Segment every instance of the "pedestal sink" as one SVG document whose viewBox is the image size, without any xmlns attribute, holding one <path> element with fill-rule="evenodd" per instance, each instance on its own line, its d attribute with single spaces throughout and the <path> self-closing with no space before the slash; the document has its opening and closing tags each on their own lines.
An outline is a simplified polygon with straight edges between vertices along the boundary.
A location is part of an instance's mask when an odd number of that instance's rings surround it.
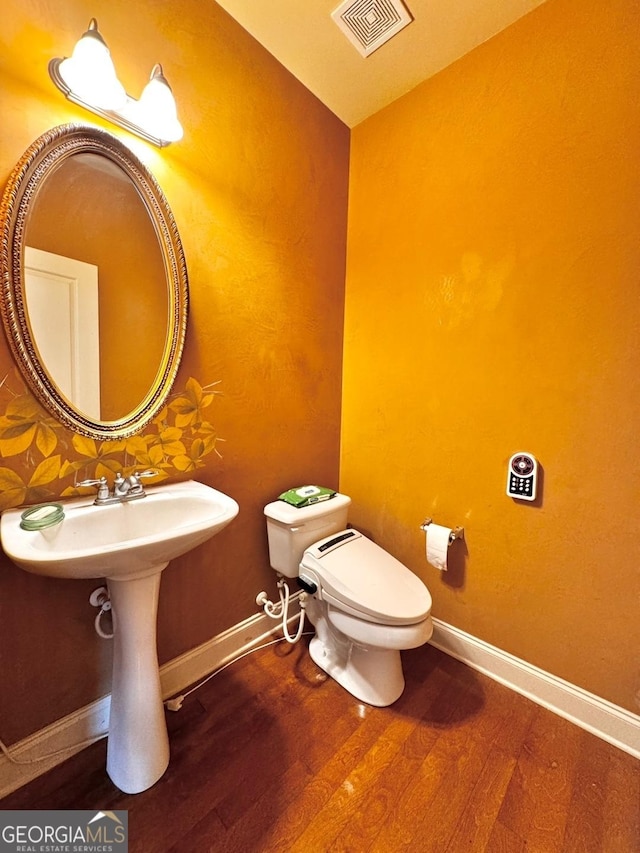
<svg viewBox="0 0 640 853">
<path fill-rule="evenodd" d="M 125 793 L 138 793 L 153 785 L 165 772 L 169 759 L 169 745 L 161 693 L 156 644 L 156 617 L 161 573 L 171 559 L 185 553 L 215 535 L 238 514 L 238 505 L 232 498 L 199 482 L 188 481 L 147 488 L 146 497 L 133 501 L 101 506 L 94 506 L 92 496 L 60 501 L 66 515 L 60 523 L 36 532 L 20 528 L 22 509 L 14 509 L 3 512 L 0 524 L 0 536 L 5 553 L 20 567 L 32 573 L 54 577 L 82 579 L 106 577 L 111 599 L 114 622 L 114 649 L 110 720 L 107 753 L 107 771 L 113 782 Z"/>
</svg>

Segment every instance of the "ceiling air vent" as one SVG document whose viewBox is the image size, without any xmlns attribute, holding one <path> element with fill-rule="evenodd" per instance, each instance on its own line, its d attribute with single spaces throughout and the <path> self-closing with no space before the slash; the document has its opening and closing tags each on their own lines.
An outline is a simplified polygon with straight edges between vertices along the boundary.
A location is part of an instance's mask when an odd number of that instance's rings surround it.
<svg viewBox="0 0 640 853">
<path fill-rule="evenodd" d="M 408 10 L 400 0 L 346 0 L 331 13 L 333 20 L 362 55 L 367 57 L 411 22 L 412 18 Z"/>
</svg>

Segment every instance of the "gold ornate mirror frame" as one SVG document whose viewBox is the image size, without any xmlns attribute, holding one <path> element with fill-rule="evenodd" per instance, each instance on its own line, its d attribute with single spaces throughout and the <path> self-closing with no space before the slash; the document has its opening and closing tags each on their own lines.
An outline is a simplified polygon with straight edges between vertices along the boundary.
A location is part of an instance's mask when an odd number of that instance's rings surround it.
<svg viewBox="0 0 640 853">
<path fill-rule="evenodd" d="M 125 145 L 105 131 L 95 128 L 76 125 L 63 125 L 46 132 L 29 147 L 11 173 L 0 204 L 0 309 L 7 338 L 13 355 L 31 390 L 48 411 L 72 431 L 97 439 L 120 439 L 140 431 L 159 411 L 165 403 L 178 370 L 185 339 L 188 307 L 188 283 L 185 259 L 175 220 L 165 196 L 153 176 Z M 165 345 L 156 376 L 146 395 L 133 410 L 117 420 L 109 421 L 94 420 L 74 406 L 59 389 L 42 363 L 32 335 L 26 308 L 26 290 L 23 264 L 25 231 L 29 215 L 40 187 L 47 177 L 69 158 L 78 153 L 88 153 L 106 158 L 120 168 L 135 186 L 153 224 L 167 279 L 158 285 L 168 297 L 168 318 Z M 135 343 L 136 329 L 122 331 Z"/>
</svg>

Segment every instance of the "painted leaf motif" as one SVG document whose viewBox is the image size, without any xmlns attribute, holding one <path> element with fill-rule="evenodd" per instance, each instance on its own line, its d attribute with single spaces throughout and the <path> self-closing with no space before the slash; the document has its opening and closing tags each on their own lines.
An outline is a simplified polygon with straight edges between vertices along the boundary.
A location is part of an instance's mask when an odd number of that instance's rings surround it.
<svg viewBox="0 0 640 853">
<path fill-rule="evenodd" d="M 140 435 L 129 438 L 124 442 L 126 453 L 137 458 L 141 455 L 147 454 L 149 446 L 155 441 L 155 436 L 151 435 Z"/>
<path fill-rule="evenodd" d="M 176 440 L 180 440 L 182 436 L 182 430 L 175 427 L 168 427 L 162 430 L 159 434 L 159 438 L 163 441 L 170 442 Z"/>
<path fill-rule="evenodd" d="M 43 456 L 48 457 L 56 448 L 58 441 L 57 437 L 54 431 L 45 424 L 40 424 L 37 430 L 36 441 L 36 446 Z"/>
<path fill-rule="evenodd" d="M 101 456 L 107 455 L 113 453 L 120 453 L 126 450 L 126 440 L 106 440 L 100 443 L 98 450 L 98 454 Z"/>
<path fill-rule="evenodd" d="M 183 455 L 174 457 L 172 461 L 174 466 L 177 470 L 185 473 L 196 469 L 196 463 L 186 455 Z"/>
<path fill-rule="evenodd" d="M 77 480 L 105 477 L 111 482 L 114 475 L 120 471 L 127 476 L 135 470 L 156 469 L 156 483 L 169 477 L 171 471 L 185 473 L 204 466 L 203 458 L 217 449 L 218 437 L 212 424 L 203 419 L 203 410 L 210 406 L 217 391 L 211 391 L 216 382 L 203 387 L 193 376 L 188 379 L 182 392 L 153 419 L 151 431 L 120 440 L 97 441 L 80 435 L 69 435 L 58 421 L 51 417 L 25 387 L 16 370 L 14 390 L 9 389 L 7 377 L 0 381 L 0 394 L 5 396 L 5 410 L 0 416 L 0 456 L 24 456 L 21 462 L 32 473 L 28 485 L 11 468 L 0 468 L 0 509 L 50 498 L 53 481 L 68 480 L 60 494 L 65 495 L 78 494 Z M 54 452 L 61 442 L 66 447 L 71 446 L 68 459 Z M 36 465 L 36 451 L 44 458 Z"/>
<path fill-rule="evenodd" d="M 175 422 L 176 426 L 182 429 L 187 428 L 197 422 L 198 410 L 194 409 L 189 413 L 180 414 L 176 414 L 175 418 Z"/>
<path fill-rule="evenodd" d="M 197 419 L 198 413 L 198 407 L 193 405 L 186 397 L 178 397 L 178 399 L 173 401 L 170 406 L 171 410 L 176 414 L 176 426 L 182 429 L 191 425 Z"/>
<path fill-rule="evenodd" d="M 163 452 L 161 444 L 150 447 L 147 460 L 143 463 L 149 467 L 162 467 L 165 465 Z"/>
<path fill-rule="evenodd" d="M 163 443 L 163 449 L 165 454 L 170 457 L 174 457 L 184 453 L 186 449 L 183 442 L 173 442 L 171 443 Z"/>
<path fill-rule="evenodd" d="M 161 411 L 157 414 L 155 418 L 153 418 L 152 423 L 158 426 L 160 426 L 166 422 L 169 414 L 169 410 L 167 406 L 164 406 Z"/>
<path fill-rule="evenodd" d="M 140 469 L 152 469 L 171 468 L 171 462 L 166 460 L 166 457 L 163 451 L 162 445 L 158 444 L 150 448 L 148 453 L 136 456 L 137 467 Z"/>
<path fill-rule="evenodd" d="M 204 435 L 216 435 L 216 431 L 214 426 L 208 421 L 204 421 L 198 426 L 197 433 Z"/>
<path fill-rule="evenodd" d="M 28 421 L 39 421 L 48 419 L 47 415 L 42 408 L 32 396 L 24 394 L 12 399 L 8 404 L 5 413 L 7 417 L 14 419 L 20 419 Z"/>
<path fill-rule="evenodd" d="M 200 459 L 203 454 L 204 448 L 204 442 L 200 439 L 194 439 L 190 449 L 189 454 L 194 461 Z"/>
<path fill-rule="evenodd" d="M 19 475 L 12 469 L 2 467 L 0 470 L 0 489 L 2 491 L 20 488 L 26 488 L 26 487 Z"/>
<path fill-rule="evenodd" d="M 0 434 L 7 434 L 7 437 L 11 437 L 16 430 L 22 431 L 29 428 L 33 423 L 33 421 L 19 417 L 14 417 L 6 415 L 0 417 Z"/>
<path fill-rule="evenodd" d="M 208 453 L 205 443 L 202 439 L 195 438 L 192 443 L 188 453 L 184 455 L 178 456 L 173 459 L 174 466 L 183 472 L 192 471 L 198 468 L 204 467 L 204 463 L 201 458 Z"/>
<path fill-rule="evenodd" d="M 24 503 L 37 504 L 50 500 L 51 496 L 51 490 L 44 487 L 37 486 L 39 487 L 29 487 L 27 490 L 27 494 Z"/>
<path fill-rule="evenodd" d="M 32 423 L 27 423 L 23 422 L 6 428 L 0 434 L 0 452 L 3 457 L 14 456 L 23 453 L 30 447 L 37 432 L 37 426 Z"/>
<path fill-rule="evenodd" d="M 187 383 L 187 387 L 184 394 L 179 396 L 168 405 L 171 411 L 182 414 L 187 414 L 197 409 L 198 404 L 202 394 L 201 389 L 198 387 L 195 392 L 192 387 L 191 392 L 189 388 L 189 383 Z M 199 388 L 199 393 L 196 392 Z"/>
<path fill-rule="evenodd" d="M 185 394 L 180 396 L 170 404 L 170 409 L 176 414 L 175 423 L 177 427 L 183 428 L 188 426 L 197 424 L 203 420 L 202 410 L 211 404 L 214 398 L 214 394 L 205 394 L 200 384 L 192 376 L 187 382 L 185 388 Z"/>
<path fill-rule="evenodd" d="M 59 473 L 59 478 L 62 479 L 78 471 L 82 468 L 86 467 L 86 460 L 72 461 L 66 460 L 62 462 Z"/>
<path fill-rule="evenodd" d="M 203 449 L 200 455 L 204 456 L 209 454 L 215 450 L 217 441 L 215 435 L 206 437 L 202 441 L 203 445 Z"/>
<path fill-rule="evenodd" d="M 72 439 L 72 444 L 77 453 L 88 458 L 95 459 L 98 457 L 98 453 L 96 444 L 94 440 L 85 436 L 75 434 Z"/>
<path fill-rule="evenodd" d="M 10 400 L 7 405 L 5 413 L 0 419 L 0 453 L 4 456 L 12 456 L 25 452 L 31 445 L 35 437 L 37 447 L 43 455 L 49 456 L 55 448 L 57 440 L 53 430 L 60 427 L 56 421 L 46 414 L 40 405 L 29 395 L 23 394 Z"/>
<path fill-rule="evenodd" d="M 22 504 L 25 499 L 27 488 L 23 481 L 12 469 L 6 468 L 0 468 L 0 509 L 5 509 Z"/>
<path fill-rule="evenodd" d="M 173 457 L 185 453 L 185 445 L 181 440 L 183 432 L 175 427 L 169 427 L 161 432 L 158 438 L 158 443 L 165 455 Z"/>
<path fill-rule="evenodd" d="M 45 459 L 38 465 L 29 482 L 29 488 L 42 486 L 47 484 L 58 478 L 61 465 L 61 458 L 59 454 Z"/>
<path fill-rule="evenodd" d="M 97 462 L 95 470 L 95 478 L 99 478 L 105 476 L 109 480 L 113 474 L 114 475 L 123 470 L 123 465 L 120 459 L 103 459 Z"/>
</svg>

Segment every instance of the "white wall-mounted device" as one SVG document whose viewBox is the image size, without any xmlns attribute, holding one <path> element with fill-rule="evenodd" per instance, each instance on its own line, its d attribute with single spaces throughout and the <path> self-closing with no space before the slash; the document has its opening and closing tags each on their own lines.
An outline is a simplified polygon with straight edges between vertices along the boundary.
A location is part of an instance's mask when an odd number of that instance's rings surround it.
<svg viewBox="0 0 640 853">
<path fill-rule="evenodd" d="M 519 452 L 512 455 L 509 460 L 508 467 L 506 494 L 511 497 L 521 500 L 531 501 L 535 500 L 537 491 L 538 465 L 537 461 L 531 453 Z"/>
</svg>

